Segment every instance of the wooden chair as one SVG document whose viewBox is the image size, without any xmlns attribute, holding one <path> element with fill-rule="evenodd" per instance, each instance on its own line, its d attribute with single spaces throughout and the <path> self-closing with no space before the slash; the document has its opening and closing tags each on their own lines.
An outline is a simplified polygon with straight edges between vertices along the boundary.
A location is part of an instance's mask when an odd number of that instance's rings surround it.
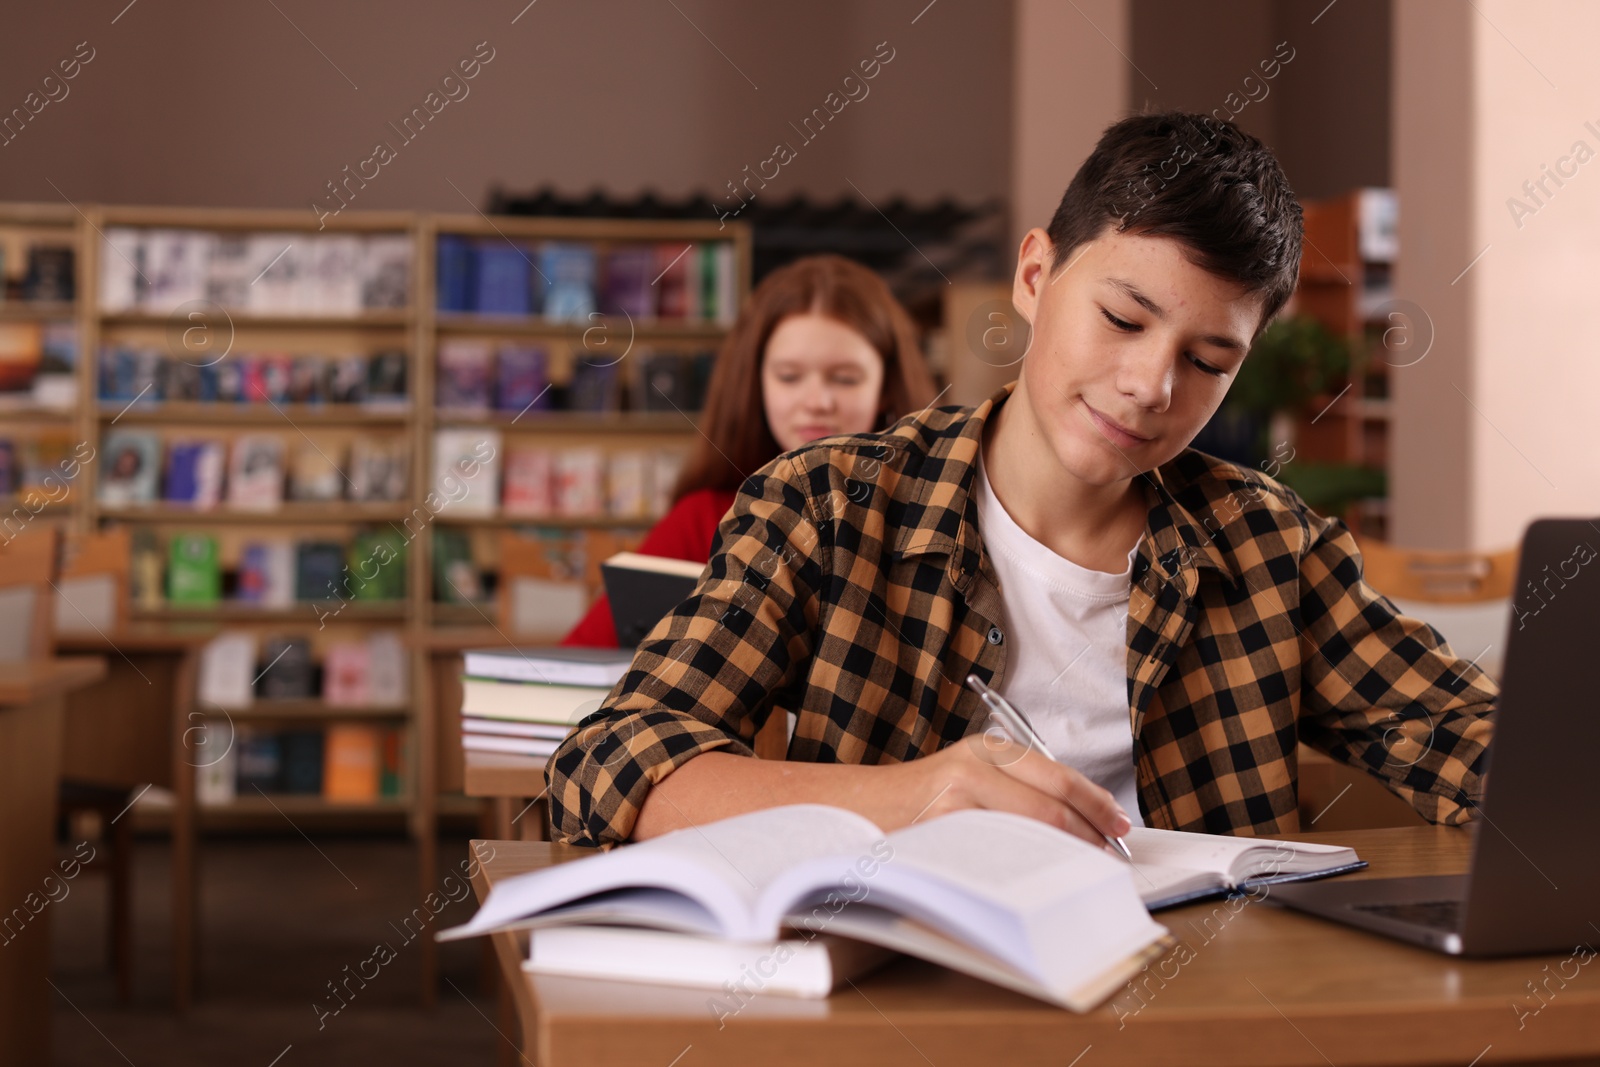
<svg viewBox="0 0 1600 1067">
<path fill-rule="evenodd" d="M 60 576 L 55 585 L 53 603 L 55 635 L 91 635 L 113 640 L 113 635 L 126 628 L 129 615 L 129 576 L 131 568 L 131 539 L 126 528 L 68 538 Z M 130 1003 L 132 991 L 131 882 L 133 839 L 131 818 L 125 818 L 132 790 L 129 786 L 74 779 L 69 765 L 59 788 L 60 811 L 70 827 L 73 818 L 92 813 L 99 825 L 108 853 L 104 866 L 108 879 L 107 953 L 121 1003 Z M 68 733 L 72 735 L 72 711 L 69 703 Z M 103 866 L 97 862 L 87 869 L 93 870 Z"/>
<path fill-rule="evenodd" d="M 1519 551 L 1515 548 L 1492 553 L 1441 551 L 1402 548 L 1374 540 L 1363 540 L 1361 546 L 1367 583 L 1390 598 L 1430 603 L 1479 603 L 1512 598 Z"/>
<path fill-rule="evenodd" d="M 556 640 L 576 623 L 588 606 L 589 598 L 583 578 L 569 565 L 559 544 L 521 536 L 509 531 L 501 535 L 499 546 L 498 616 L 500 628 L 510 637 L 529 636 L 549 642 Z"/>
<path fill-rule="evenodd" d="M 131 557 L 131 537 L 126 527 L 69 538 L 66 544 L 60 579 L 56 584 L 55 613 L 55 634 L 108 634 L 126 627 L 129 617 Z"/>
<path fill-rule="evenodd" d="M 1498 674 L 1507 627 L 1518 560 L 1518 549 L 1487 553 L 1406 549 L 1372 539 L 1361 542 L 1366 583 L 1393 601 L 1403 613 L 1427 622 L 1440 631 L 1458 654 L 1473 658 L 1491 676 Z M 1299 748 L 1301 825 L 1303 829 L 1340 830 L 1423 824 L 1424 820 L 1411 808 L 1364 771 L 1341 764 L 1303 745 Z"/>
<path fill-rule="evenodd" d="M 0 663 L 17 663 L 45 659 L 53 653 L 51 586 L 56 577 L 60 548 L 60 528 L 52 524 L 39 523 L 28 527 L 0 546 Z"/>
</svg>

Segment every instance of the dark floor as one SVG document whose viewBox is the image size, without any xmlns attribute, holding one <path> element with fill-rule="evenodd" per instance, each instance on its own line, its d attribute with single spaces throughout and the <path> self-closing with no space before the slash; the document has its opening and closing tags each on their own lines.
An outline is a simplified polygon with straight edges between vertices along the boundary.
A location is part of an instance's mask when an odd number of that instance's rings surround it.
<svg viewBox="0 0 1600 1067">
<path fill-rule="evenodd" d="M 441 945 L 437 1008 L 421 1010 L 418 940 L 407 942 L 395 929 L 419 900 L 415 847 L 403 838 L 343 837 L 311 833 L 315 846 L 302 837 L 206 839 L 201 848 L 200 966 L 195 1005 L 181 1018 L 170 1010 L 170 923 L 168 846 L 163 839 L 140 839 L 135 846 L 134 944 L 135 978 L 132 1005 L 119 1005 L 106 959 L 106 879 L 86 873 L 71 883 L 70 895 L 51 907 L 54 1062 L 65 1067 L 196 1065 L 243 1067 L 301 1067 L 325 1064 L 492 1064 L 501 1039 L 478 940 Z M 320 1016 L 315 1006 L 338 1007 L 326 984 L 345 978 L 345 966 L 372 974 L 374 950 L 383 941 L 395 953 L 336 1015 Z M 465 837 L 442 841 L 438 884 L 468 856 Z M 471 897 L 443 911 L 434 928 L 465 922 L 476 907 Z"/>
</svg>

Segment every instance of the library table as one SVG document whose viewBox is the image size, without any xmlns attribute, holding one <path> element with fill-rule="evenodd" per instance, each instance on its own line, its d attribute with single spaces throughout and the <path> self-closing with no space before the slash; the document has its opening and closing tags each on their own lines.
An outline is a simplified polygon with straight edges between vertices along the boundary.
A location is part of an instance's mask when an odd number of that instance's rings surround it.
<svg viewBox="0 0 1600 1067">
<path fill-rule="evenodd" d="M 710 991 L 521 973 L 527 935 L 511 932 L 491 935 L 502 969 L 513 989 L 523 1037 L 520 1060 L 544 1067 L 603 1064 L 613 1067 L 827 1064 L 832 1067 L 1024 1064 L 1089 1067 L 1187 1065 L 1227 1067 L 1543 1063 L 1595 1063 L 1600 1057 L 1600 971 L 1573 961 L 1572 954 L 1463 961 L 1272 906 L 1267 903 L 1200 903 L 1157 913 L 1181 944 L 1094 1012 L 1078 1015 L 912 958 L 901 958 L 823 1001 L 758 996 L 719 1025 Z M 1344 877 L 1462 872 L 1470 852 L 1470 830 L 1426 826 L 1287 835 L 1293 839 L 1354 846 L 1371 867 Z M 500 879 L 589 854 L 586 850 L 544 842 L 489 841 L 474 886 L 480 901 Z"/>
<path fill-rule="evenodd" d="M 61 775 L 77 782 L 132 789 L 148 784 L 171 789 L 174 795 L 171 822 L 172 872 L 172 1004 L 180 1012 L 192 1002 L 198 953 L 195 767 L 206 760 L 205 741 L 232 742 L 196 716 L 198 665 L 201 648 L 221 631 L 213 622 L 133 623 L 106 634 L 61 634 L 55 639 L 58 650 L 76 653 L 94 652 L 104 657 L 108 668 L 103 679 L 68 696 Z"/>
<path fill-rule="evenodd" d="M 55 833 L 65 699 L 73 689 L 93 683 L 107 672 L 103 658 L 63 657 L 0 665 L 0 1048 L 6 1063 L 49 1064 L 49 1043 L 54 994 L 49 984 L 51 909 L 81 867 L 62 868 L 56 860 Z"/>
</svg>

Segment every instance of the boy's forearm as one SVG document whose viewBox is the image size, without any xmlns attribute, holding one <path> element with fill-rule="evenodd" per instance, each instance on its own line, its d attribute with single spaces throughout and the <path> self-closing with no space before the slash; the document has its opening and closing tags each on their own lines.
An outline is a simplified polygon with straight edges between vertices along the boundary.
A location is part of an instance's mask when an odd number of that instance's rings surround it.
<svg viewBox="0 0 1600 1067">
<path fill-rule="evenodd" d="M 649 790 L 635 823 L 630 839 L 642 840 L 674 830 L 756 810 L 785 804 L 822 803 L 854 811 L 886 828 L 903 825 L 915 817 L 917 804 L 926 804 L 929 798 L 917 799 L 910 764 L 868 765 L 806 763 L 770 760 L 712 751 L 688 761 Z"/>
</svg>

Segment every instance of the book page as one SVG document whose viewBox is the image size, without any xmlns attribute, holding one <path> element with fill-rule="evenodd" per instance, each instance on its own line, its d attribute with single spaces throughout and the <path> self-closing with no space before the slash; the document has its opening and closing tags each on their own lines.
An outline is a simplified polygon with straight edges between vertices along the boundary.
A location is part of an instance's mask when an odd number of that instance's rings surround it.
<svg viewBox="0 0 1600 1067">
<path fill-rule="evenodd" d="M 1125 864 L 1097 847 L 1035 819 L 1006 812 L 972 809 L 955 812 L 889 834 L 895 865 L 912 865 L 968 892 L 1004 902 L 1022 914 L 1036 911 L 1099 881 Z"/>
<path fill-rule="evenodd" d="M 1136 867 L 1148 866 L 1178 868 L 1187 871 L 1208 871 L 1225 880 L 1235 861 L 1259 844 L 1258 840 L 1219 835 L 1179 832 L 1136 826 L 1125 837 Z"/>
<path fill-rule="evenodd" d="M 1230 887 L 1258 875 L 1320 870 L 1356 861 L 1355 852 L 1342 846 L 1162 830 L 1137 826 L 1124 838 L 1143 877 L 1136 878 L 1141 890 L 1175 880 L 1175 875 L 1162 870 L 1192 873 L 1199 871 L 1212 873 L 1218 887 Z"/>
<path fill-rule="evenodd" d="M 787 904 L 786 922 L 796 927 L 867 937 L 855 932 L 856 917 L 889 912 L 908 921 L 891 924 L 903 932 L 922 926 L 937 931 L 942 938 L 979 950 L 1027 979 L 1057 992 L 1073 987 L 1160 934 L 1136 895 L 1126 862 L 1043 822 L 1005 812 L 966 809 L 896 831 L 877 844 L 873 863 L 849 868 L 841 879 L 841 857 L 827 857 L 787 873 L 767 892 L 764 909 Z"/>
<path fill-rule="evenodd" d="M 1003 812 L 966 809 L 899 830 L 877 843 L 870 863 L 853 865 L 849 856 L 829 856 L 789 871 L 767 892 L 762 916 L 787 914 L 788 922 L 822 928 L 844 908 L 828 906 L 829 901 L 869 902 L 933 925 L 946 933 L 1026 967 L 1032 962 L 1026 932 L 1031 921 L 1110 879 L 1127 877 L 1124 863 L 1042 822 Z"/>
<path fill-rule="evenodd" d="M 642 861 L 654 862 L 669 852 L 699 869 L 707 877 L 726 885 L 751 915 L 762 892 L 782 874 L 796 866 L 818 858 L 862 851 L 883 834 L 870 820 L 840 808 L 814 804 L 800 804 L 761 810 L 696 827 L 689 827 L 616 851 L 632 853 Z M 776 937 L 776 923 L 754 937 Z"/>
<path fill-rule="evenodd" d="M 670 891 L 702 907 L 723 936 L 744 940 L 774 939 L 779 931 L 776 919 L 756 920 L 756 903 L 762 891 L 786 870 L 815 858 L 863 851 L 883 835 L 872 822 L 854 813 L 824 805 L 792 805 L 752 812 L 699 826 L 692 826 L 643 842 L 625 845 L 610 852 L 509 878 L 495 885 L 471 922 L 440 934 L 442 940 L 470 936 L 521 924 L 549 910 L 610 891 L 643 888 Z M 629 902 L 642 922 L 651 922 L 648 905 L 651 894 L 636 894 Z M 683 919 L 675 908 L 661 914 L 661 925 L 672 929 Z"/>
</svg>

